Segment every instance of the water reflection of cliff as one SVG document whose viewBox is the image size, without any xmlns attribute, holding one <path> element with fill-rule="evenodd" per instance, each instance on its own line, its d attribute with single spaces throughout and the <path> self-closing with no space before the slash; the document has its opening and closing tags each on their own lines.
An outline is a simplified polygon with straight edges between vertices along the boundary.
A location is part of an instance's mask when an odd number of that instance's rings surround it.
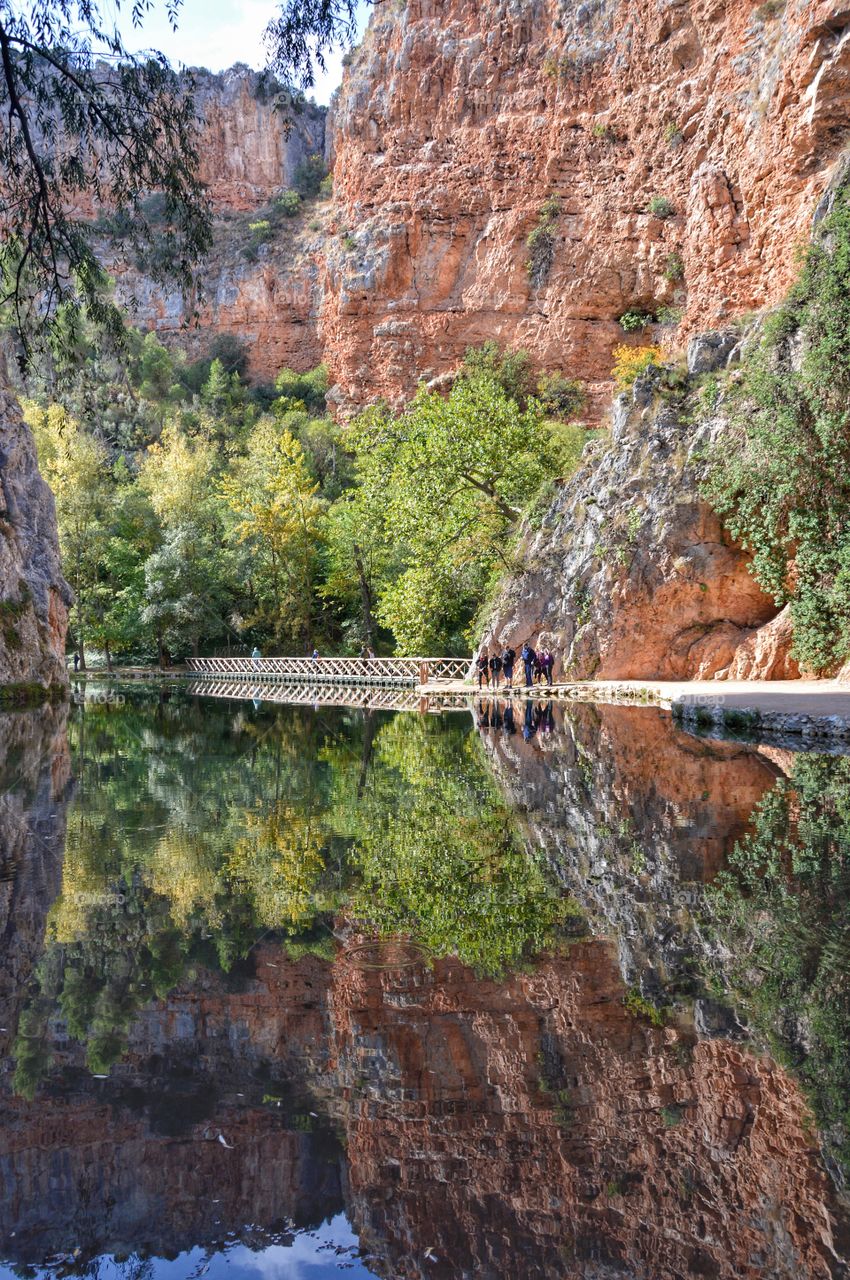
<svg viewBox="0 0 850 1280">
<path fill-rule="evenodd" d="M 31 972 L 42 951 L 46 915 L 61 886 L 67 804 L 70 792 L 70 758 L 67 739 L 67 708 L 61 706 L 0 715 L 0 1050 L 7 1053 Z"/>
<path fill-rule="evenodd" d="M 655 711 L 580 708 L 565 719 L 542 710 L 526 736 L 491 720 L 478 735 L 428 719 L 299 721 L 220 720 L 160 706 L 141 724 L 114 706 L 88 720 L 81 782 L 89 791 L 72 818 L 65 883 L 31 1003 L 46 1052 L 30 1101 L 14 1092 L 7 1059 L 0 1096 L 0 1250 L 18 1265 L 77 1247 L 65 1269 L 84 1271 L 103 1252 L 169 1255 L 198 1243 L 214 1251 L 236 1235 L 258 1246 L 346 1208 L 376 1274 L 403 1280 L 527 1277 L 664 1280 L 687 1276 L 816 1280 L 847 1275 L 847 1219 L 821 1156 L 818 1135 L 794 1075 L 749 1047 L 716 999 L 705 999 L 706 958 L 728 973 L 730 931 L 706 932 L 702 889 L 731 857 L 793 765 L 750 746 L 693 741 Z M 39 830 L 54 852 L 41 869 L 32 861 L 28 907 L 5 932 L 14 1000 L 30 976 L 56 888 L 67 756 L 48 726 L 19 747 L 32 783 L 9 811 L 18 850 Z M 450 956 L 383 969 L 362 963 L 348 910 L 371 894 L 373 926 L 411 926 L 438 953 L 463 948 L 478 970 Z M 571 941 L 552 891 L 558 883 L 604 927 L 607 938 Z M 526 863 L 479 756 L 482 739 L 503 791 L 515 801 L 534 854 Z M 790 790 L 776 822 L 807 815 L 823 831 L 824 808 Z M 272 912 L 291 904 L 289 938 L 262 940 Z M 848 781 L 831 767 L 832 790 L 817 782 L 830 812 L 841 810 Z M 679 1009 L 662 1026 L 630 990 Z M 525 944 L 537 947 L 553 925 L 560 945 L 532 964 Z M 330 914 L 339 938 L 297 932 Z M 117 1060 L 91 1076 L 92 1042 Z"/>
<path fill-rule="evenodd" d="M 843 1224 L 798 1090 L 778 1066 L 731 1043 L 653 1027 L 625 1010 L 616 959 L 605 943 L 588 942 L 507 981 L 481 979 L 454 960 L 392 971 L 365 970 L 347 959 L 290 961 L 279 948 L 263 946 L 241 992 L 206 973 L 145 1013 L 133 1029 L 129 1055 L 107 1082 L 85 1080 L 78 1048 L 65 1045 L 62 1073 L 35 1103 L 4 1099 L 0 1132 L 3 1252 L 22 1261 L 36 1244 L 65 1248 L 72 1239 L 86 1257 L 108 1250 L 147 1249 L 164 1255 L 198 1241 L 213 1244 L 234 1230 L 260 1244 L 268 1224 L 336 1212 L 343 1199 L 377 1273 L 390 1277 L 653 1277 L 822 1277 L 842 1275 Z M 330 1126 L 343 1134 L 346 1172 Z"/>
</svg>

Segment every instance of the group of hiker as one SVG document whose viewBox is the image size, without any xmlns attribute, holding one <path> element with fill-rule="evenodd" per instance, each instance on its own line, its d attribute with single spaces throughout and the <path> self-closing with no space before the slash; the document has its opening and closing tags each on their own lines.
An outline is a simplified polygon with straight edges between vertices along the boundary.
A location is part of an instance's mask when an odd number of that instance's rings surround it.
<svg viewBox="0 0 850 1280">
<path fill-rule="evenodd" d="M 485 648 L 481 649 L 475 661 L 479 688 L 486 687 L 497 688 L 503 679 L 505 686 L 512 688 L 514 684 L 514 672 L 517 661 L 516 650 L 508 645 L 502 652 L 491 653 Z M 519 658 L 523 670 L 525 687 L 531 687 L 536 683 L 552 685 L 555 654 L 546 648 L 535 650 L 529 641 L 525 641 L 520 651 Z"/>
</svg>

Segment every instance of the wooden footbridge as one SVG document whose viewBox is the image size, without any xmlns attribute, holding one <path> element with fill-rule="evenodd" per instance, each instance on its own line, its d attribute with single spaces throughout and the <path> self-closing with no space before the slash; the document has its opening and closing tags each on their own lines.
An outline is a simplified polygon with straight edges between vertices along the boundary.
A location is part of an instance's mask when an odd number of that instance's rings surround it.
<svg viewBox="0 0 850 1280">
<path fill-rule="evenodd" d="M 189 673 L 205 679 L 233 683 L 251 682 L 255 686 L 268 685 L 333 685 L 416 690 L 425 686 L 432 688 L 442 682 L 463 681 L 471 668 L 471 658 L 367 658 L 327 657 L 312 658 L 274 657 L 256 659 L 232 658 L 200 658 L 186 660 Z M 251 696 L 243 687 L 242 696 Z"/>
</svg>

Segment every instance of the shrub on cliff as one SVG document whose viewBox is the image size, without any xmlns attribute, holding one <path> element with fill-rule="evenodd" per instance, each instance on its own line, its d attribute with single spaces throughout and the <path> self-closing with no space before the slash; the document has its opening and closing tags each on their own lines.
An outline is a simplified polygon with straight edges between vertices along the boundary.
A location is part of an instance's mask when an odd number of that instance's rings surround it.
<svg viewBox="0 0 850 1280">
<path fill-rule="evenodd" d="M 539 288 L 545 281 L 553 263 L 555 242 L 554 229 L 561 210 L 560 199 L 556 196 L 549 196 L 541 207 L 537 224 L 528 235 L 526 242 L 528 257 L 526 267 L 532 287 Z"/>
<path fill-rule="evenodd" d="M 730 427 L 710 456 L 704 490 L 732 533 L 753 555 L 753 574 L 778 605 L 790 602 L 794 631 L 793 654 L 804 667 L 820 672 L 833 668 L 850 654 L 850 321 L 850 193 L 847 184 L 836 193 L 832 209 L 821 225 L 820 236 L 807 252 L 802 273 L 785 306 L 766 323 L 760 341 L 746 359 L 729 403 Z"/>
<path fill-rule="evenodd" d="M 613 352 L 614 358 L 613 377 L 618 390 L 628 390 L 633 384 L 638 375 L 653 365 L 660 365 L 664 355 L 658 346 L 636 346 L 618 345 Z"/>
</svg>

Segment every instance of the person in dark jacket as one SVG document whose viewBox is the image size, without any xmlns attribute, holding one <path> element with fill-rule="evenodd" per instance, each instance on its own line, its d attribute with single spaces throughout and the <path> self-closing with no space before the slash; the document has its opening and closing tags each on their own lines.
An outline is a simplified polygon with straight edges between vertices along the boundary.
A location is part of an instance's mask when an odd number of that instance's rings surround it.
<svg viewBox="0 0 850 1280">
<path fill-rule="evenodd" d="M 502 665 L 505 683 L 507 687 L 512 687 L 514 666 L 516 657 L 515 650 L 511 647 L 507 647 L 504 651 L 502 657 Z"/>
<path fill-rule="evenodd" d="M 489 685 L 489 656 L 486 650 L 482 649 L 479 654 L 476 660 L 476 664 L 478 672 L 478 685 L 479 689 L 484 685 Z"/>
<path fill-rule="evenodd" d="M 498 653 L 490 656 L 489 661 L 490 677 L 491 685 L 494 689 L 498 687 L 502 668 L 502 658 Z"/>
<path fill-rule="evenodd" d="M 536 652 L 527 640 L 523 645 L 520 656 L 524 666 L 525 676 L 525 684 L 528 688 L 533 685 L 534 666 L 536 658 Z"/>
</svg>

